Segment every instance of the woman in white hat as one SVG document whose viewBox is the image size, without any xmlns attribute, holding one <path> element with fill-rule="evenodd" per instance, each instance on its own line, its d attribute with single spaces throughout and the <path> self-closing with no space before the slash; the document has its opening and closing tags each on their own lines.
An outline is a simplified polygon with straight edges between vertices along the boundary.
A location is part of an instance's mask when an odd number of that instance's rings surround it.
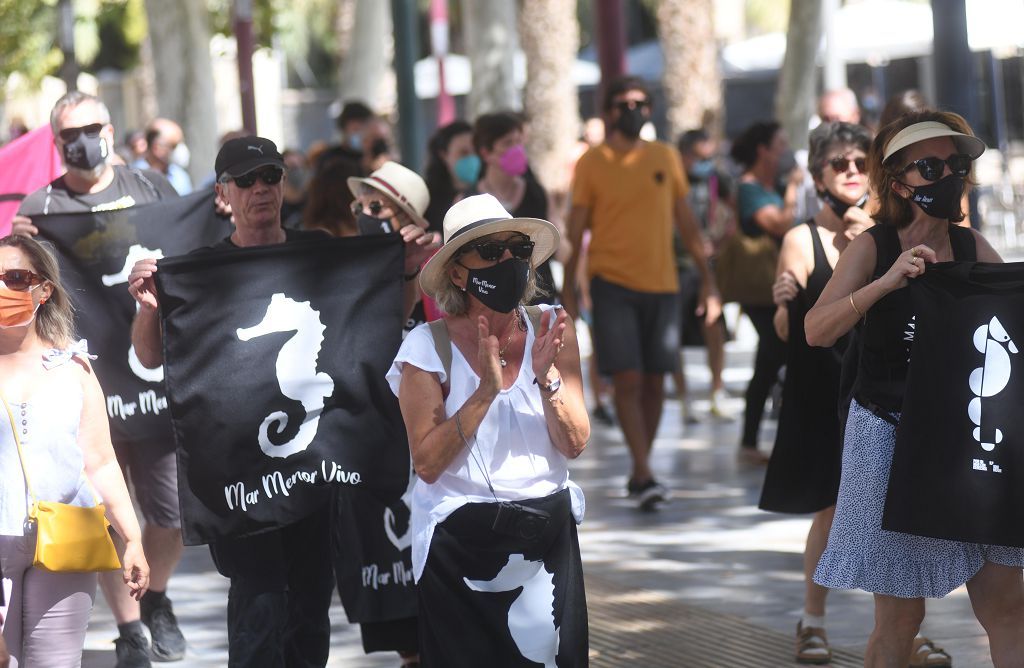
<svg viewBox="0 0 1024 668">
<path fill-rule="evenodd" d="M 546 665 L 587 665 L 586 609 L 576 527 L 584 512 L 583 492 L 569 480 L 567 464 L 587 446 L 590 428 L 583 397 L 578 347 L 573 327 L 563 311 L 552 306 L 524 307 L 534 295 L 536 266 L 554 253 L 559 237 L 555 226 L 541 219 L 513 218 L 492 195 L 476 195 L 458 202 L 445 215 L 443 248 L 423 267 L 419 283 L 446 314 L 442 320 L 416 328 L 405 340 L 387 377 L 399 398 L 418 480 L 412 498 L 413 573 L 419 587 L 420 649 L 423 666 L 485 666 L 497 657 L 519 657 Z"/>
<path fill-rule="evenodd" d="M 971 181 L 972 162 L 986 149 L 961 116 L 948 112 L 924 111 L 905 115 L 880 130 L 867 156 L 871 189 L 879 196 L 878 224 L 852 241 L 840 258 L 832 276 L 804 323 L 808 345 L 830 346 L 864 318 L 856 384 L 846 428 L 839 496 L 827 548 L 817 567 L 814 581 L 828 588 L 859 588 L 875 593 L 875 626 L 868 643 L 864 665 L 879 666 L 914 665 L 950 665 L 949 656 L 936 647 L 913 640 L 925 615 L 924 598 L 942 597 L 965 583 L 976 615 L 988 634 L 995 666 L 1024 666 L 1024 586 L 1021 572 L 1024 550 L 921 537 L 880 528 L 908 366 L 907 331 L 912 331 L 914 314 L 907 283 L 925 273 L 927 264 L 950 260 L 1002 262 L 999 256 L 978 232 L 954 224 L 964 218 L 961 201 Z"/>
</svg>

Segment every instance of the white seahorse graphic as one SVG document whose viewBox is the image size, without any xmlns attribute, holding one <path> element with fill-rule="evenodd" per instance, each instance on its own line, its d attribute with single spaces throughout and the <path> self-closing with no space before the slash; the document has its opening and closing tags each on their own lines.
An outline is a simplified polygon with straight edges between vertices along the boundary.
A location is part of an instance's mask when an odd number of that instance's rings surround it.
<svg viewBox="0 0 1024 668">
<path fill-rule="evenodd" d="M 984 355 L 983 366 L 977 368 L 972 371 L 969 378 L 970 389 L 977 396 L 968 403 L 968 415 L 976 426 L 972 435 L 985 451 L 991 451 L 1003 440 L 1003 432 L 998 428 L 984 432 L 981 427 L 982 411 L 982 398 L 994 396 L 1004 389 L 1008 382 L 1012 371 L 1010 358 L 1007 352 L 1015 354 L 1019 351 L 996 316 L 988 324 L 979 326 L 973 334 L 973 342 L 976 349 Z"/>
<path fill-rule="evenodd" d="M 306 449 L 315 436 L 325 399 L 334 393 L 334 383 L 328 374 L 316 370 L 317 358 L 322 344 L 325 327 L 320 320 L 319 312 L 310 307 L 310 302 L 297 302 L 280 293 L 275 293 L 272 297 L 264 317 L 260 323 L 251 327 L 237 329 L 237 337 L 244 342 L 270 333 L 294 331 L 295 335 L 282 346 L 276 361 L 276 373 L 282 394 L 301 403 L 305 412 L 299 431 L 292 440 L 278 446 L 271 441 L 269 432 L 271 425 L 275 425 L 275 435 L 280 436 L 288 426 L 288 415 L 283 411 L 275 411 L 265 417 L 260 427 L 258 440 L 262 451 L 270 457 L 284 458 Z"/>
<path fill-rule="evenodd" d="M 522 591 L 511 606 L 508 615 L 508 627 L 514 641 L 524 658 L 542 664 L 547 668 L 555 668 L 559 644 L 559 628 L 555 627 L 553 614 L 554 596 L 553 576 L 544 569 L 542 561 L 529 561 L 521 554 L 512 554 L 506 564 L 492 580 L 471 580 L 464 578 L 465 584 L 476 592 L 508 592 L 522 586 Z"/>
<path fill-rule="evenodd" d="M 385 532 L 390 542 L 394 545 L 397 550 L 401 551 L 411 546 L 412 540 L 411 522 L 403 535 L 398 536 L 395 531 L 396 518 L 394 511 L 390 507 L 386 507 L 383 515 Z M 399 498 L 411 512 L 411 502 L 412 492 L 416 482 L 417 478 L 412 472 L 406 492 Z"/>
<path fill-rule="evenodd" d="M 130 272 L 137 261 L 144 259 L 162 259 L 164 255 L 161 249 L 150 249 L 137 243 L 130 247 L 122 270 L 118 273 L 101 276 L 101 280 L 104 285 L 110 287 L 123 283 L 127 283 Z M 133 344 L 128 350 L 128 359 L 129 367 L 136 376 L 145 381 L 158 383 L 164 381 L 164 371 L 162 366 L 151 369 L 143 367 L 137 355 Z M 140 305 L 136 302 L 135 306 L 138 313 Z"/>
</svg>

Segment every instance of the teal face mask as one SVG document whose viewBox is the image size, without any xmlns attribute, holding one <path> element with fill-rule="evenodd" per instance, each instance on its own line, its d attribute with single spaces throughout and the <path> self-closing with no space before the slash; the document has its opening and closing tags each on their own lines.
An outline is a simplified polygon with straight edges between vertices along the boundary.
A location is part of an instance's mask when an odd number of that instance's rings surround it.
<svg viewBox="0 0 1024 668">
<path fill-rule="evenodd" d="M 481 169 L 481 159 L 475 154 L 470 154 L 457 160 L 454 167 L 455 177 L 464 184 L 474 184 L 478 180 Z"/>
</svg>

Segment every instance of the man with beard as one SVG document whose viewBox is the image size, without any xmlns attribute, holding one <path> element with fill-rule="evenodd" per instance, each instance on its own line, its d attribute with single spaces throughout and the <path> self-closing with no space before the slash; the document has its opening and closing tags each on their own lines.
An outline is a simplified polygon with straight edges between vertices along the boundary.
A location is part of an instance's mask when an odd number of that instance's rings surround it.
<svg viewBox="0 0 1024 668">
<path fill-rule="evenodd" d="M 610 83 L 603 98 L 607 135 L 605 142 L 591 149 L 577 162 L 569 227 L 572 252 L 564 274 L 575 277 L 584 229 L 591 229 L 588 263 L 594 324 L 593 335 L 599 371 L 613 378 L 616 412 L 632 457 L 632 469 L 626 488 L 642 510 L 651 510 L 668 495 L 666 489 L 656 481 L 648 463 L 664 400 L 664 375 L 673 371 L 679 344 L 679 286 L 673 250 L 673 228 L 677 229 L 703 280 L 697 313 L 713 324 L 720 316 L 721 306 L 713 276 L 709 270 L 699 230 L 686 200 L 688 186 L 677 151 L 669 144 L 641 140 L 640 129 L 651 119 L 650 95 L 642 79 L 627 76 Z M 561 299 L 571 317 L 579 316 L 575 287 L 567 281 Z"/>
<path fill-rule="evenodd" d="M 100 573 L 99 582 L 118 625 L 120 637 L 115 641 L 118 668 L 150 667 L 150 650 L 155 658 L 167 661 L 182 659 L 186 644 L 166 594 L 167 583 L 183 552 L 177 491 L 177 473 L 174 447 L 168 423 L 168 438 L 166 443 L 128 441 L 113 431 L 112 436 L 118 460 L 132 484 L 145 521 L 143 547 L 151 566 L 151 588 L 139 603 L 130 597 L 118 571 Z M 38 231 L 29 217 L 51 214 L 81 213 L 118 210 L 178 196 L 168 181 L 159 173 L 113 164 L 115 137 L 108 109 L 99 98 L 74 90 L 58 100 L 50 115 L 55 144 L 67 170 L 65 174 L 25 198 L 12 225 L 12 234 L 37 235 Z M 152 638 L 152 648 L 143 631 L 142 624 L 147 624 Z"/>
</svg>

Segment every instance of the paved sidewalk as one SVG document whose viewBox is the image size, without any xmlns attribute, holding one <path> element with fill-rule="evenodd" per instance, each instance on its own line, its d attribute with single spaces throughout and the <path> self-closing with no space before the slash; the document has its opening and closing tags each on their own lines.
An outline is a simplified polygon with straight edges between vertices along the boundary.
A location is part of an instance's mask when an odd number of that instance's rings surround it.
<svg viewBox="0 0 1024 668">
<path fill-rule="evenodd" d="M 687 350 L 686 361 L 700 424 L 683 428 L 678 401 L 668 401 L 654 453 L 655 471 L 674 491 L 673 499 L 657 513 L 639 513 L 625 496 L 624 486 L 628 455 L 617 429 L 595 425 L 591 446 L 573 465 L 573 476 L 586 492 L 588 507 L 580 537 L 588 588 L 593 666 L 689 668 L 709 666 L 791 667 L 791 642 L 803 603 L 802 549 L 810 518 L 764 513 L 756 508 L 764 468 L 740 466 L 735 457 L 739 421 L 721 423 L 707 418 L 707 373 L 701 350 Z M 205 548 L 189 548 L 169 592 L 189 643 L 188 655 L 178 666 L 221 666 L 226 665 L 225 628 L 226 581 L 216 573 Z M 984 633 L 974 618 L 963 587 L 943 600 L 929 602 L 925 632 L 953 655 L 956 667 L 991 667 Z M 863 592 L 838 591 L 829 596 L 828 630 L 833 646 L 845 650 L 835 665 L 857 665 L 872 624 L 872 598 Z M 396 667 L 397 655 L 363 655 L 357 627 L 349 625 L 337 602 L 332 610 L 332 651 L 329 665 L 357 668 Z M 87 639 L 86 668 L 113 666 L 114 623 L 100 595 Z M 750 373 L 751 333 L 741 327 L 738 342 L 729 344 L 726 382 L 734 397 L 727 405 L 739 418 L 744 403 L 740 397 Z M 774 437 L 774 423 L 766 420 L 761 441 L 769 445 Z"/>
</svg>

